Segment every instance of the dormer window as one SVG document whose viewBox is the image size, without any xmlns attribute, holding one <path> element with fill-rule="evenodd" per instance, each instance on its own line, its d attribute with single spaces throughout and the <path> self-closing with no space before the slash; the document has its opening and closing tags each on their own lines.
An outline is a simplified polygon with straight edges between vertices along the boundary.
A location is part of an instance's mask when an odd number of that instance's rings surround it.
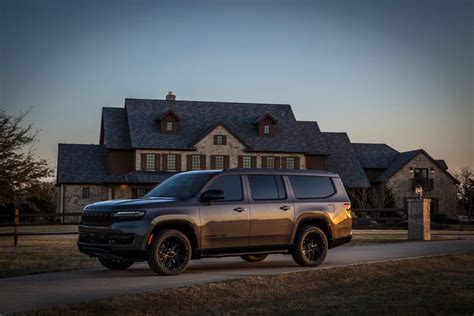
<svg viewBox="0 0 474 316">
<path fill-rule="evenodd" d="M 159 124 L 161 133 L 171 134 L 172 133 L 177 133 L 179 129 L 179 124 L 180 120 L 179 117 L 172 111 L 170 110 L 166 112 L 157 120 Z"/>
<path fill-rule="evenodd" d="M 277 121 L 273 116 L 268 113 L 267 113 L 262 116 L 258 118 L 254 121 L 254 124 L 257 125 L 258 131 L 258 135 L 262 137 L 271 137 L 275 136 L 276 132 L 276 129 Z"/>
</svg>

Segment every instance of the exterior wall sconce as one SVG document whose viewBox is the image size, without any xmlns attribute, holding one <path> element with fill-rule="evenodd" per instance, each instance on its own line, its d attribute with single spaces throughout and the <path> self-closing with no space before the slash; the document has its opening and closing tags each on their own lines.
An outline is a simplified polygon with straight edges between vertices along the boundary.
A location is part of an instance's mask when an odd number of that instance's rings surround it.
<svg viewBox="0 0 474 316">
<path fill-rule="evenodd" d="M 434 174 L 434 168 L 433 165 L 430 169 L 431 174 Z"/>
<path fill-rule="evenodd" d="M 413 174 L 414 172 L 414 168 L 412 167 L 410 167 L 410 173 Z"/>
</svg>

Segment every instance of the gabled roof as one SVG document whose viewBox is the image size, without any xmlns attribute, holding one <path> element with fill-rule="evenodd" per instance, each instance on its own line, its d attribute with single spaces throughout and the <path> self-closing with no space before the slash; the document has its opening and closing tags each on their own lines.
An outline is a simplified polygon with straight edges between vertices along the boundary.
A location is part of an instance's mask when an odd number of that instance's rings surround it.
<svg viewBox="0 0 474 316">
<path fill-rule="evenodd" d="M 180 119 L 177 114 L 173 111 L 172 110 L 168 110 L 162 114 L 157 120 L 158 122 L 162 120 L 166 117 L 170 115 L 174 117 L 179 123 Z"/>
<path fill-rule="evenodd" d="M 321 132 L 317 122 L 311 121 L 297 121 L 298 127 L 300 131 L 300 134 L 306 144 L 308 154 L 319 155 L 329 155 L 329 150 L 326 141 Z"/>
<path fill-rule="evenodd" d="M 239 136 L 235 134 L 222 122 L 219 122 L 212 126 L 205 132 L 196 139 L 190 144 L 190 148 L 194 146 L 211 132 L 219 126 L 220 126 L 223 128 L 230 134 L 234 137 L 248 149 L 253 149 L 245 143 Z"/>
<path fill-rule="evenodd" d="M 422 149 L 418 149 L 416 150 L 399 153 L 392 162 L 390 166 L 374 181 L 377 182 L 385 182 L 394 175 L 414 158 L 419 154 L 423 154 L 442 170 L 454 183 L 458 183 L 458 180 L 450 173 L 445 169 L 441 168 L 439 164 L 425 151 Z"/>
<path fill-rule="evenodd" d="M 355 152 L 358 158 L 364 169 L 387 169 L 398 154 L 399 152 L 394 149 L 386 144 L 357 143 L 353 143 L 352 145 Z"/>
<path fill-rule="evenodd" d="M 340 175 L 341 179 L 346 187 L 360 187 L 358 188 L 370 187 L 369 181 L 353 149 L 347 133 L 333 133 L 323 132 L 322 134 L 326 141 L 330 154 L 327 160 L 327 166 L 329 171 L 338 173 Z"/>
<path fill-rule="evenodd" d="M 279 123 L 278 122 L 270 113 L 266 113 L 263 115 L 258 117 L 254 120 L 253 124 L 258 124 L 267 118 L 268 118 L 275 124 Z"/>
<path fill-rule="evenodd" d="M 175 101 L 140 99 L 125 99 L 125 106 L 130 134 L 131 146 L 135 148 L 146 148 L 187 149 L 197 138 L 206 133 L 209 127 L 221 122 L 234 134 L 244 141 L 247 145 L 257 151 L 296 152 L 306 152 L 306 147 L 299 134 L 299 130 L 293 113 L 289 104 L 265 104 L 195 101 Z M 273 138 L 259 137 L 255 127 L 252 123 L 256 118 L 265 114 L 269 113 L 279 122 L 278 131 Z M 179 132 L 171 134 L 162 134 L 156 124 L 155 119 L 167 110 L 172 110 L 181 119 Z"/>
<path fill-rule="evenodd" d="M 104 107 L 102 110 L 101 133 L 101 144 L 105 144 L 107 148 L 114 149 L 131 149 L 130 134 L 128 124 L 127 116 L 126 112 L 124 108 L 120 108 Z"/>
</svg>

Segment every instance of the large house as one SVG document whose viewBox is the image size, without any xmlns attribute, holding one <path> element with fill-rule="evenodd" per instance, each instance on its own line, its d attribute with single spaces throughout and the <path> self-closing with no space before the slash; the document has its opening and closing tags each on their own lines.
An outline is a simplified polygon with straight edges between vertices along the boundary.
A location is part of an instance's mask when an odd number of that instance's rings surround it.
<svg viewBox="0 0 474 316">
<path fill-rule="evenodd" d="M 421 185 L 426 195 L 434 198 L 434 211 L 454 214 L 456 207 L 456 180 L 448 171 L 444 161 L 434 159 L 422 149 L 406 152 L 399 152 L 385 144 L 364 144 L 352 143 L 346 133 L 321 132 L 317 122 L 297 121 L 289 104 L 262 104 L 176 100 L 175 94 L 169 93 L 164 100 L 136 99 L 126 99 L 124 108 L 103 107 L 102 113 L 99 144 L 59 144 L 57 179 L 58 191 L 58 208 L 60 212 L 80 212 L 85 205 L 101 200 L 140 197 L 153 187 L 177 172 L 188 170 L 242 168 L 322 169 L 339 173 L 347 188 L 392 188 L 397 207 L 403 207 L 407 197 L 415 196 L 414 186 Z"/>
</svg>

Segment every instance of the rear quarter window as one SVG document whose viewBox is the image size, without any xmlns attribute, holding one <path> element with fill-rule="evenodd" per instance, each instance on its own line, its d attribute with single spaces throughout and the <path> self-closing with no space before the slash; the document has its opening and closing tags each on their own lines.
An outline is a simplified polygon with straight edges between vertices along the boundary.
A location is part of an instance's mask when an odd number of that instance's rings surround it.
<svg viewBox="0 0 474 316">
<path fill-rule="evenodd" d="M 335 188 L 331 178 L 323 176 L 289 176 L 290 182 L 292 186 L 294 194 L 297 199 L 312 199 L 325 198 L 330 196 L 335 193 Z"/>
</svg>

